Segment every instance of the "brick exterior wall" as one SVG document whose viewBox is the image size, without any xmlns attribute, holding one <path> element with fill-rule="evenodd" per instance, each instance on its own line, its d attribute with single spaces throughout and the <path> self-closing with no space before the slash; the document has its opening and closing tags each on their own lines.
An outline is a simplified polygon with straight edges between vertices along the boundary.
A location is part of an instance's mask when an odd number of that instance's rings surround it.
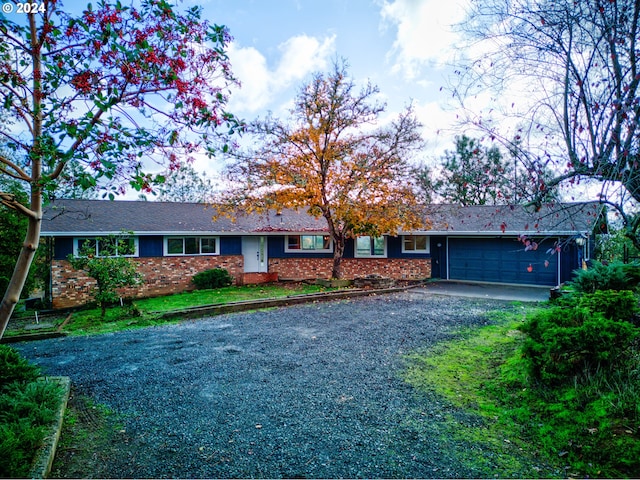
<svg viewBox="0 0 640 480">
<path fill-rule="evenodd" d="M 269 274 L 243 274 L 244 264 L 242 254 L 228 256 L 189 256 L 138 258 L 132 260 L 138 264 L 138 271 L 144 275 L 144 283 L 134 288 L 121 289 L 122 298 L 140 298 L 157 296 L 192 290 L 191 278 L 195 273 L 212 268 L 226 268 L 238 283 L 259 283 L 276 279 L 299 280 L 322 278 L 330 279 L 333 259 L 329 258 L 269 258 Z M 373 274 L 396 279 L 422 279 L 431 277 L 431 259 L 368 258 L 360 259 L 347 258 L 342 260 L 343 275 L 346 280 Z M 52 260 L 52 289 L 53 309 L 76 307 L 92 301 L 91 292 L 96 282 L 81 271 L 74 270 L 67 260 Z"/>
<path fill-rule="evenodd" d="M 144 283 L 134 288 L 125 288 L 120 291 L 124 298 L 142 298 L 182 292 L 192 289 L 191 277 L 201 271 L 216 268 L 226 268 L 234 278 L 241 278 L 244 266 L 243 258 L 240 254 L 231 256 L 181 256 L 171 257 L 137 258 L 132 260 L 139 264 L 137 269 L 144 277 Z M 92 301 L 91 291 L 95 285 L 95 281 L 87 276 L 81 271 L 74 270 L 67 260 L 52 260 L 52 290 L 53 308 L 59 309 L 79 306 Z"/>
<path fill-rule="evenodd" d="M 399 280 L 410 279 L 420 279 L 431 278 L 431 258 L 409 258 L 344 258 L 342 262 L 343 278 L 348 279 L 374 274 Z M 333 258 L 271 258 L 269 262 L 269 272 L 277 272 L 279 279 L 288 279 L 299 280 L 321 278 L 330 279 L 333 262 Z"/>
</svg>

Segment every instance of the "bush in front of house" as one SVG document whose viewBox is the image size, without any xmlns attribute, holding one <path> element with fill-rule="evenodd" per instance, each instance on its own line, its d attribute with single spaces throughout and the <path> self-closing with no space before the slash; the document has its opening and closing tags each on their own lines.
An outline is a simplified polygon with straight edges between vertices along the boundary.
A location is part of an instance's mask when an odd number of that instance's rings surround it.
<svg viewBox="0 0 640 480">
<path fill-rule="evenodd" d="M 628 321 L 637 324 L 637 315 L 640 309 L 638 299 L 632 291 L 628 290 L 599 290 L 591 294 L 583 294 L 577 298 L 578 306 L 584 307 L 595 313 L 600 313 L 606 318 L 617 321 Z"/>
<path fill-rule="evenodd" d="M 196 274 L 192 277 L 192 281 L 197 289 L 213 289 L 228 286 L 232 284 L 233 279 L 226 269 L 217 268 L 215 269 L 206 270 Z"/>
<path fill-rule="evenodd" d="M 637 315 L 640 310 L 637 296 L 631 290 L 597 290 L 593 293 L 575 293 L 563 298 L 552 308 L 538 312 L 522 326 L 521 330 L 528 335 L 523 345 L 523 357 L 533 377 L 546 383 L 560 383 L 577 375 L 589 375 L 598 369 L 614 369 L 629 359 L 635 338 L 640 335 L 640 330 L 637 326 Z M 615 280 L 601 283 L 611 286 L 618 281 L 620 269 L 619 264 L 609 271 L 616 272 L 606 278 Z"/>
<path fill-rule="evenodd" d="M 0 393 L 9 385 L 15 382 L 26 382 L 33 381 L 40 375 L 40 369 L 36 366 L 30 363 L 25 359 L 14 349 L 6 345 L 0 344 Z"/>
<path fill-rule="evenodd" d="M 517 390 L 519 396 L 518 409 L 525 403 L 526 418 L 532 433 L 540 444 L 548 445 L 551 451 L 564 452 L 566 462 L 586 476 L 633 477 L 640 469 L 640 442 L 637 437 L 637 427 L 640 423 L 640 329 L 638 325 L 638 298 L 627 282 L 624 289 L 596 290 L 592 293 L 584 293 L 577 290 L 561 298 L 550 308 L 538 311 L 519 328 L 527 334 L 517 353 L 508 364 L 513 375 L 519 372 L 527 372 Z M 597 286 L 620 287 L 621 278 L 632 279 L 638 266 L 627 267 L 618 264 L 611 267 L 598 265 L 596 275 L 583 276 L 590 289 Z"/>
<path fill-rule="evenodd" d="M 635 289 L 640 283 L 640 264 L 637 263 L 625 264 L 621 262 L 613 262 L 609 264 L 605 264 L 598 262 L 593 262 L 592 267 L 586 270 L 576 270 L 574 279 L 569 284 L 577 293 L 593 293 L 599 290 L 628 290 Z"/>
</svg>

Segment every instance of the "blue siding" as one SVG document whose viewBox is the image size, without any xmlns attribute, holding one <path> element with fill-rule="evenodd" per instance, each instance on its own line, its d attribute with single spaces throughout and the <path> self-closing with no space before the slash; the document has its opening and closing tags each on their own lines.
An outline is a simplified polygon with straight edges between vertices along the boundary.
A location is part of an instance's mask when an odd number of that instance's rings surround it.
<svg viewBox="0 0 640 480">
<path fill-rule="evenodd" d="M 68 255 L 73 254 L 73 238 L 69 237 L 56 237 L 54 240 L 54 251 L 53 258 L 56 260 L 63 260 L 67 259 Z"/>
<path fill-rule="evenodd" d="M 302 258 L 306 257 L 313 258 L 333 258 L 333 253 L 314 253 L 302 251 L 300 252 L 285 252 L 285 236 L 270 236 L 268 239 L 268 252 L 269 258 Z M 387 258 L 417 258 L 419 259 L 430 258 L 430 254 L 410 253 L 402 253 L 402 236 L 387 237 Z M 355 241 L 352 239 L 347 239 L 343 258 L 354 258 L 355 252 Z"/>
<path fill-rule="evenodd" d="M 447 272 L 446 237 L 432 236 L 430 239 L 430 256 L 432 259 L 432 263 L 431 278 L 446 278 Z"/>
<path fill-rule="evenodd" d="M 159 235 L 153 236 L 139 236 L 139 257 L 143 258 L 158 257 L 163 257 L 163 247 L 164 237 Z M 66 259 L 68 255 L 73 254 L 73 238 L 69 237 L 56 237 L 54 244 L 54 259 L 59 260 Z M 241 237 L 236 236 L 230 237 L 220 237 L 220 253 L 223 255 L 239 255 L 242 253 L 241 246 Z"/>
<path fill-rule="evenodd" d="M 411 258 L 420 259 L 431 258 L 431 255 L 427 253 L 402 252 L 403 240 L 403 235 L 399 235 L 395 237 L 387 237 L 387 258 Z M 433 247 L 431 244 L 431 248 Z"/>
<path fill-rule="evenodd" d="M 242 255 L 242 246 L 241 237 L 237 236 L 225 237 L 227 236 L 220 236 L 220 255 Z"/>
<path fill-rule="evenodd" d="M 139 236 L 138 243 L 139 241 L 139 257 L 145 258 L 154 257 L 163 257 L 163 236 Z"/>
<path fill-rule="evenodd" d="M 345 248 L 343 256 L 343 258 L 354 258 L 355 254 L 355 240 L 353 239 L 347 239 L 345 244 Z"/>
<path fill-rule="evenodd" d="M 583 259 L 581 251 L 573 241 L 567 242 L 563 245 L 561 255 L 560 276 L 561 274 L 560 281 L 561 283 L 569 281 L 574 277 L 573 272 L 581 268 Z"/>
</svg>

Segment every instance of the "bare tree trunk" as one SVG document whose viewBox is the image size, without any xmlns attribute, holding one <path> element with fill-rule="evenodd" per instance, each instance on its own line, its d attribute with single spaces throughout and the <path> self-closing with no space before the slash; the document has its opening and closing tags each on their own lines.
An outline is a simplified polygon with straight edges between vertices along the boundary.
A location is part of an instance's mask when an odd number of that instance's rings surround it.
<svg viewBox="0 0 640 480">
<path fill-rule="evenodd" d="M 0 305 L 0 339 L 3 336 L 11 316 L 19 299 L 30 269 L 31 264 L 38 246 L 41 222 L 41 215 L 37 215 L 37 218 L 29 217 L 29 222 L 25 240 L 8 286 Z"/>
<path fill-rule="evenodd" d="M 341 262 L 343 257 L 345 244 L 344 238 L 334 238 L 334 252 L 332 272 L 332 278 L 338 279 L 342 278 L 342 271 Z"/>
</svg>

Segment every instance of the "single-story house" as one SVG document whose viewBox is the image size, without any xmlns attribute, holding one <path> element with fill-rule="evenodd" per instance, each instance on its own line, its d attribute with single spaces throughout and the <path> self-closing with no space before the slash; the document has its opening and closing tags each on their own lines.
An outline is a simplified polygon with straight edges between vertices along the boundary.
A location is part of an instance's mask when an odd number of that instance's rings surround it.
<svg viewBox="0 0 640 480">
<path fill-rule="evenodd" d="M 131 256 L 144 276 L 144 285 L 123 292 L 123 296 L 145 297 L 188 290 L 193 274 L 212 268 L 225 268 L 240 283 L 327 278 L 331 275 L 333 248 L 325 220 L 311 216 L 303 211 L 286 210 L 264 214 L 240 215 L 234 220 L 224 217 L 213 219 L 214 209 L 204 204 L 133 201 L 114 201 L 61 199 L 45 208 L 41 233 L 51 261 L 49 295 L 53 308 L 66 308 L 89 302 L 92 282 L 84 273 L 73 269 L 67 259 L 70 254 L 78 255 L 79 248 L 89 240 L 100 256 L 100 244 L 94 239 L 130 231 L 133 252 Z M 425 216 L 431 224 L 425 229 L 374 238 L 365 236 L 348 240 L 342 264 L 344 277 L 350 279 L 374 274 L 401 280 L 436 278 L 456 280 L 555 286 L 571 278 L 572 271 L 580 267 L 592 252 L 594 227 L 600 223 L 602 207 L 591 204 L 566 204 L 531 212 L 521 206 L 483 206 L 463 207 L 436 205 L 426 208 Z"/>
</svg>

